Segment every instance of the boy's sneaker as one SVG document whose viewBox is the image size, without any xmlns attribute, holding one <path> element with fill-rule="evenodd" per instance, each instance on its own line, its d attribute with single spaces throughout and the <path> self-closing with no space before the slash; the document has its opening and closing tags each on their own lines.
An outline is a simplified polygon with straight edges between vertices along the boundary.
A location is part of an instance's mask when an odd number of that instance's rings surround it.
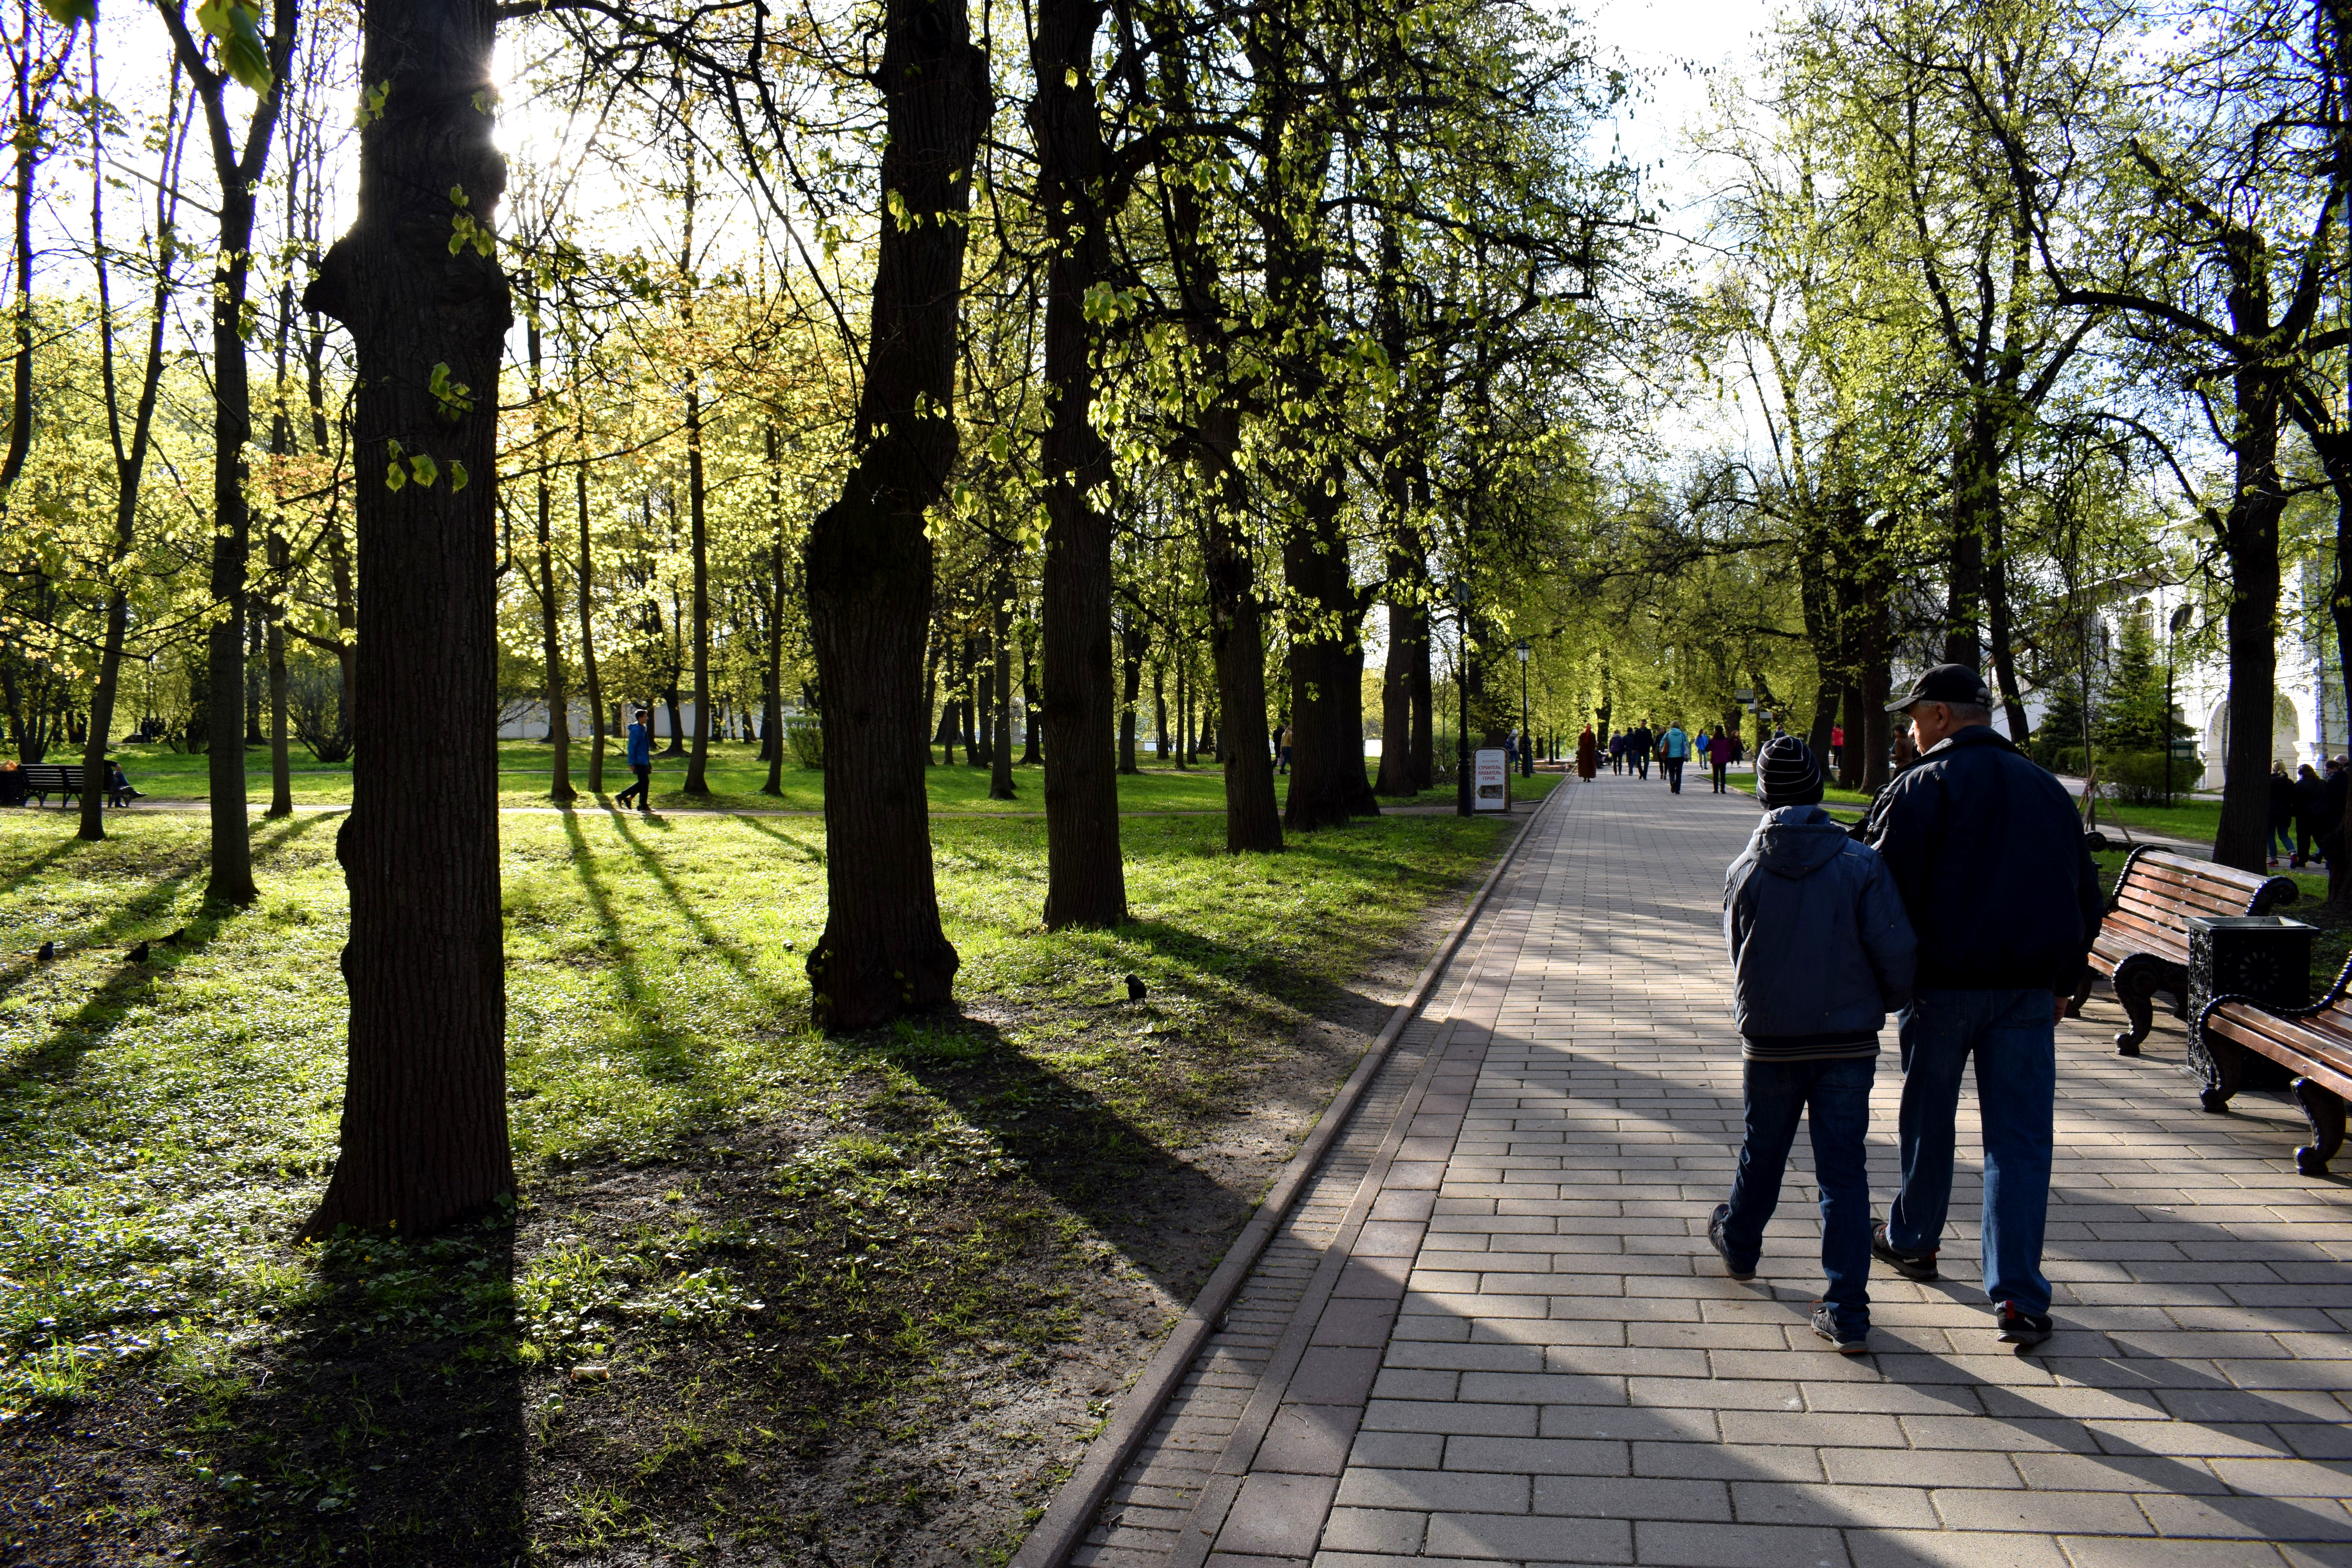
<svg viewBox="0 0 2352 1568">
<path fill-rule="evenodd" d="M 1829 1342 L 1842 1354 L 1853 1356 L 1868 1353 L 1867 1328 L 1847 1330 L 1840 1326 L 1834 1307 L 1826 1300 L 1814 1303 L 1810 1321 L 1812 1330 L 1820 1337 Z"/>
<path fill-rule="evenodd" d="M 2039 1345 L 2050 1339 L 2054 1331 L 2054 1321 L 2048 1314 L 2038 1315 L 2026 1312 L 2009 1300 L 1996 1305 L 1996 1318 L 2000 1342 L 2028 1348 Z"/>
<path fill-rule="evenodd" d="M 1937 1252 L 1908 1253 L 1896 1248 L 1889 1242 L 1885 1222 L 1880 1221 L 1873 1223 L 1871 1246 L 1872 1255 L 1910 1280 L 1925 1282 L 1938 1279 Z"/>
<path fill-rule="evenodd" d="M 1730 1214 L 1730 1205 L 1726 1203 L 1717 1205 L 1710 1219 L 1707 1231 L 1707 1239 L 1721 1258 L 1729 1277 L 1736 1281 L 1748 1281 L 1755 1278 L 1753 1266 L 1744 1268 L 1734 1262 L 1724 1236 L 1724 1226 Z"/>
</svg>

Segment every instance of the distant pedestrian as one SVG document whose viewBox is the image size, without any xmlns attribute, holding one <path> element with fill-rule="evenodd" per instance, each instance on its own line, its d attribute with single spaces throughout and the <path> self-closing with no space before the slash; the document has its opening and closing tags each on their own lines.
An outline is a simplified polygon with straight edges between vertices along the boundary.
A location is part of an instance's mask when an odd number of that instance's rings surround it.
<svg viewBox="0 0 2352 1568">
<path fill-rule="evenodd" d="M 633 795 L 636 797 L 636 807 L 642 812 L 650 812 L 650 784 L 652 767 L 651 734 L 646 723 L 646 710 L 634 710 L 626 732 L 626 762 L 635 777 L 635 783 L 621 791 L 616 803 L 625 808 Z"/>
<path fill-rule="evenodd" d="M 1612 773 L 1621 776 L 1624 771 L 1627 740 L 1623 731 L 1612 731 L 1608 744 L 1608 749 Z"/>
<path fill-rule="evenodd" d="M 1576 771 L 1580 779 L 1589 781 L 1596 777 L 1598 767 L 1598 745 L 1591 727 L 1587 724 L 1579 738 L 1576 749 Z"/>
<path fill-rule="evenodd" d="M 1893 874 L 1919 944 L 1914 999 L 1901 1017 L 1900 1192 L 1873 1237 L 1873 1254 L 1913 1280 L 1934 1280 L 1953 1184 L 1957 1110 L 1963 1076 L 1973 1056 L 1983 1155 L 1980 1247 L 1983 1288 L 1994 1305 L 2000 1341 L 2030 1348 L 2051 1337 L 2051 1284 L 2041 1269 L 2054 1144 L 2055 1024 L 2075 991 L 2104 915 L 2105 895 L 2069 793 L 1990 725 L 1991 696 L 1975 670 L 1948 663 L 1928 669 L 1888 711 L 1907 713 L 1917 731 L 1921 758 L 1890 782 L 1873 803 L 1864 836 Z"/>
<path fill-rule="evenodd" d="M 1277 723 L 1273 731 L 1272 740 L 1277 773 L 1286 773 L 1289 772 L 1291 758 L 1291 747 L 1288 742 L 1290 731 L 1286 721 Z"/>
<path fill-rule="evenodd" d="M 1892 764 L 1895 772 L 1900 772 L 1917 760 L 1918 751 L 1907 726 L 1898 726 L 1892 745 Z"/>
<path fill-rule="evenodd" d="M 1727 794 L 1727 773 L 1736 743 L 1732 738 L 1725 734 L 1722 726 L 1717 724 L 1706 741 L 1706 755 L 1712 779 L 1712 793 Z"/>
<path fill-rule="evenodd" d="M 2277 868 L 2281 854 L 2292 855 L 2294 850 L 2292 833 L 2295 802 L 2294 786 L 2284 762 L 2274 761 L 2269 784 L 2268 814 L 2270 831 L 2268 867 Z"/>
<path fill-rule="evenodd" d="M 1633 731 L 1628 736 L 1628 757 L 1639 776 L 1646 780 L 1649 775 L 1649 764 L 1654 746 L 1654 736 L 1645 721 Z"/>
<path fill-rule="evenodd" d="M 2289 864 L 2298 869 L 2310 862 L 2315 840 L 2326 831 L 2326 785 L 2309 763 L 2300 765 L 2294 785 L 2294 815 L 2296 847 Z"/>
<path fill-rule="evenodd" d="M 1759 754 L 1757 798 L 1767 808 L 1748 845 L 1726 875 L 1725 932 L 1735 977 L 1734 1015 L 1742 1037 L 1744 1137 L 1730 1195 L 1711 1215 L 1708 1238 L 1734 1279 L 1753 1278 L 1801 1116 L 1808 1121 L 1822 1215 L 1824 1291 L 1810 1315 L 1813 1331 L 1846 1354 L 1868 1350 L 1871 1219 L 1865 1147 L 1879 1038 L 1887 1013 L 1910 1004 L 1916 943 L 1894 879 L 1879 858 L 1821 809 L 1823 776 L 1805 743 L 1791 737 L 1774 740 Z"/>
<path fill-rule="evenodd" d="M 1680 794 L 1684 766 L 1689 756 L 1690 745 L 1688 736 L 1677 721 L 1673 721 L 1658 739 L 1658 752 L 1662 773 L 1668 784 L 1671 793 Z"/>
</svg>

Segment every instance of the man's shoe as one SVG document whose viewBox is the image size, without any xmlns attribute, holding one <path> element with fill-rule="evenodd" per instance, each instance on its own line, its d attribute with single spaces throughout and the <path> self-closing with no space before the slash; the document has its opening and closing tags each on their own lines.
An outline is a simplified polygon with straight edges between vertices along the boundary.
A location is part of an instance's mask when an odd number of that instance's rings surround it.
<svg viewBox="0 0 2352 1568">
<path fill-rule="evenodd" d="M 2037 1346 L 2050 1339 L 2054 1331 L 2054 1324 L 2051 1316 L 2028 1313 L 2009 1301 L 2001 1301 L 1995 1306 L 2000 1342 L 2026 1348 Z"/>
<path fill-rule="evenodd" d="M 1888 1239 L 1886 1224 L 1883 1221 L 1873 1224 L 1871 1248 L 1873 1256 L 1909 1279 L 1924 1283 L 1938 1279 L 1937 1252 L 1908 1253 L 1895 1248 Z"/>
<path fill-rule="evenodd" d="M 1730 1205 L 1727 1203 L 1717 1205 L 1710 1219 L 1706 1237 L 1722 1260 L 1727 1274 L 1733 1280 L 1745 1282 L 1753 1279 L 1755 1273 L 1753 1267 L 1743 1268 L 1734 1262 L 1724 1236 L 1724 1226 L 1730 1214 Z"/>
<path fill-rule="evenodd" d="M 1868 1353 L 1867 1328 L 1851 1331 L 1842 1328 L 1838 1322 L 1835 1309 L 1825 1300 L 1814 1303 L 1810 1321 L 1812 1330 L 1820 1337 L 1830 1342 L 1838 1353 L 1853 1356 Z"/>
</svg>

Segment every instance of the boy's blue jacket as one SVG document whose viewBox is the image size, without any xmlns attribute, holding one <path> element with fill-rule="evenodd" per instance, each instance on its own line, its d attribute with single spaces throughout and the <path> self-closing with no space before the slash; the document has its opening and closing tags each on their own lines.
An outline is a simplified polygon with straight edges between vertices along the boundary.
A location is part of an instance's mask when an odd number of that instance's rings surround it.
<svg viewBox="0 0 2352 1568">
<path fill-rule="evenodd" d="M 626 738 L 627 764 L 633 767 L 649 765 L 651 761 L 650 737 L 647 726 L 641 722 L 632 722 L 628 727 Z"/>
<path fill-rule="evenodd" d="M 1855 841 L 1817 805 L 1768 810 L 1747 847 L 1727 871 L 1724 931 L 1735 973 L 1735 1016 L 1742 1036 L 1775 1055 L 1801 1060 L 1807 1046 L 1851 1042 L 1876 1036 L 1888 1012 L 1909 1005 L 1916 943 L 1894 879 L 1876 852 Z"/>
</svg>

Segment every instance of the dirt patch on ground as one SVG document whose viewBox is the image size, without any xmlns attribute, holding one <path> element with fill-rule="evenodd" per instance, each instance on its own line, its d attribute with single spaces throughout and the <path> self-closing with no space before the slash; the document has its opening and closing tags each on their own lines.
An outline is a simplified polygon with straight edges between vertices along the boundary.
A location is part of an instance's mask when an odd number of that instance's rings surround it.
<svg viewBox="0 0 2352 1568">
<path fill-rule="evenodd" d="M 519 1213 L 425 1243 L 352 1238 L 323 1248 L 318 1287 L 294 1319 L 176 1352 L 163 1371 L 35 1406 L 0 1430 L 0 1540 L 8 1560 L 47 1564 L 163 1563 L 877 1564 L 912 1568 L 1003 1561 L 1133 1379 L 1460 912 L 1458 894 L 1285 1031 L 1216 1038 L 1218 1096 L 1173 1140 L 1007 1037 L 1035 1020 L 985 1011 L 879 1039 L 829 1104 L 708 1134 L 658 1162 L 542 1168 L 528 1175 Z M 1181 1029 L 1147 1003 L 1104 1002 L 1074 1027 L 1178 1042 Z"/>
</svg>

